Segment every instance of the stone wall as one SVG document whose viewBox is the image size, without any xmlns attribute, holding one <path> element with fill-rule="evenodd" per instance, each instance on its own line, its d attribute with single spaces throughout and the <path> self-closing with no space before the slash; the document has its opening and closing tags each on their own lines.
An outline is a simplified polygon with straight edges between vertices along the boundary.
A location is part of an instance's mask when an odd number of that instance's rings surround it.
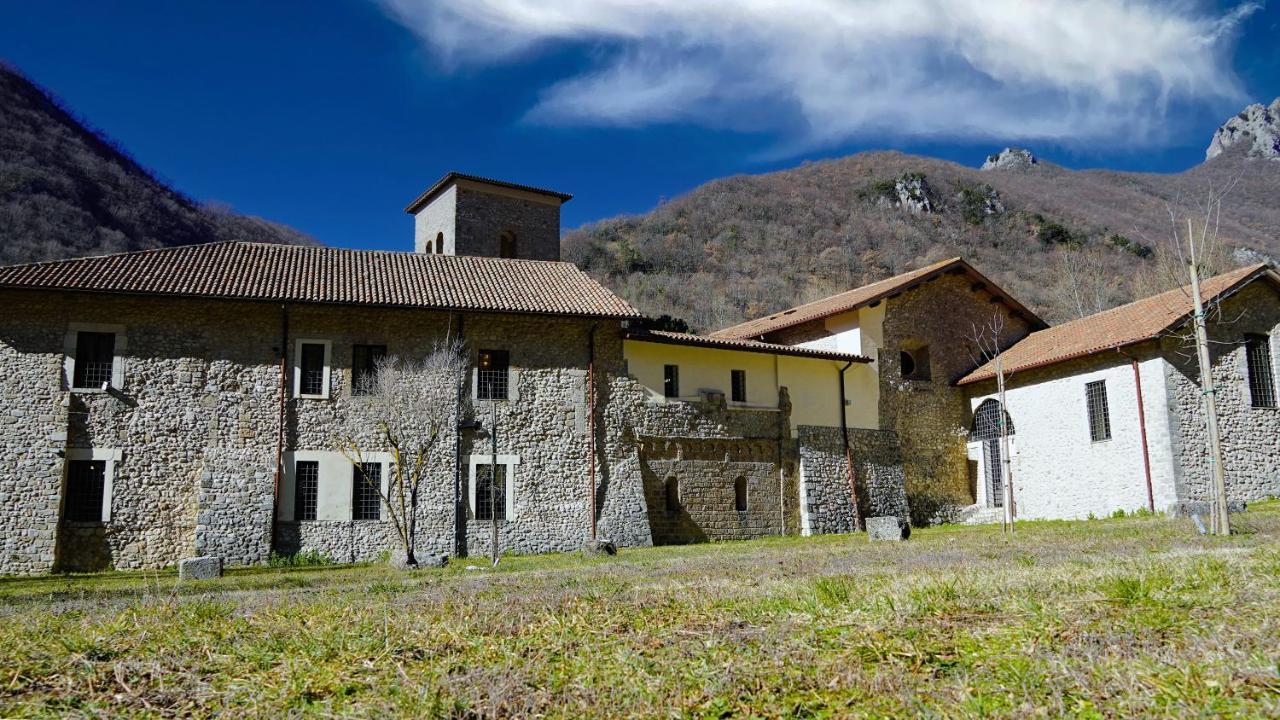
<svg viewBox="0 0 1280 720">
<path fill-rule="evenodd" d="M 847 459 L 841 429 L 800 425 L 797 431 L 802 490 L 800 494 L 804 505 L 803 522 L 805 534 L 845 533 L 853 531 L 855 522 Z M 896 435 L 891 431 L 849 429 L 849 444 L 860 517 L 895 515 L 907 521 L 909 515 L 900 449 Z"/>
<path fill-rule="evenodd" d="M 1270 334 L 1273 365 L 1280 352 L 1277 336 L 1280 331 L 1280 293 L 1266 281 L 1256 281 L 1229 298 L 1209 318 L 1210 351 L 1220 423 L 1228 498 L 1246 501 L 1280 495 L 1280 409 L 1251 407 L 1243 337 L 1248 333 Z M 1161 351 L 1167 362 L 1167 383 L 1169 390 L 1169 413 L 1177 471 L 1176 488 L 1179 504 L 1210 498 L 1210 467 L 1198 366 L 1188 328 L 1161 340 Z"/>
<path fill-rule="evenodd" d="M 499 238 L 503 232 L 512 232 L 516 238 L 516 257 L 524 259 L 545 260 L 560 260 L 560 208 L 557 202 L 541 202 L 502 193 L 480 191 L 459 186 L 457 190 L 456 229 L 453 254 L 499 257 Z"/>
</svg>

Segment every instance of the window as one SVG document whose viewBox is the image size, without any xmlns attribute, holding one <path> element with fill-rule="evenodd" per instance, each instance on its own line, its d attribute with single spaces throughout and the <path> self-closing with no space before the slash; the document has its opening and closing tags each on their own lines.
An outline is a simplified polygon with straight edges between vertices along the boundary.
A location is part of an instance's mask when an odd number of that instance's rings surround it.
<svg viewBox="0 0 1280 720">
<path fill-rule="evenodd" d="M 363 462 L 352 466 L 352 473 L 353 481 L 352 520 L 381 520 L 381 504 L 380 491 L 382 483 L 382 464 L 375 462 Z"/>
<path fill-rule="evenodd" d="M 1246 335 L 1246 359 L 1249 389 L 1252 407 L 1273 408 L 1277 406 L 1274 376 L 1269 337 L 1264 335 Z"/>
<path fill-rule="evenodd" d="M 506 520 L 506 508 L 507 464 L 476 464 L 475 469 L 474 515 L 477 520 Z M 497 467 L 497 476 L 495 481 L 494 472 Z"/>
<path fill-rule="evenodd" d="M 443 254 L 444 244 L 444 237 L 442 232 L 438 232 L 435 241 L 435 254 Z"/>
<path fill-rule="evenodd" d="M 667 512 L 672 513 L 679 512 L 681 507 L 680 502 L 678 479 L 674 477 L 671 477 L 666 480 L 664 488 L 665 494 L 665 507 Z"/>
<path fill-rule="evenodd" d="M 325 398 L 329 397 L 330 373 L 330 345 L 329 341 L 309 340 L 299 340 L 297 344 L 294 388 L 296 397 L 313 398 Z"/>
<path fill-rule="evenodd" d="M 295 496 L 294 519 L 300 521 L 316 521 L 319 483 L 319 461 L 296 461 L 295 466 Z"/>
<path fill-rule="evenodd" d="M 375 391 L 376 376 L 379 362 L 386 358 L 387 350 L 385 345 L 353 345 L 352 354 L 352 395 L 369 395 Z"/>
<path fill-rule="evenodd" d="M 747 399 L 746 384 L 746 371 L 742 370 L 731 370 L 731 401 L 736 402 L 745 403 Z"/>
<path fill-rule="evenodd" d="M 64 512 L 64 519 L 71 522 L 101 522 L 104 518 L 103 508 L 106 492 L 107 460 L 72 459 L 68 463 L 68 468 Z"/>
<path fill-rule="evenodd" d="M 900 362 L 901 376 L 905 379 L 926 381 L 931 379 L 931 370 L 928 346 L 921 346 L 900 352 Z"/>
<path fill-rule="evenodd" d="M 677 365 L 664 365 L 664 396 L 668 398 L 679 398 L 679 369 Z"/>
<path fill-rule="evenodd" d="M 73 387 L 80 389 L 97 389 L 112 381 L 116 339 L 115 333 L 101 332 L 79 331 L 76 336 Z"/>
<path fill-rule="evenodd" d="M 499 258 L 514 258 L 517 256 L 516 251 L 516 238 L 514 234 L 508 231 L 501 234 L 499 238 Z"/>
<path fill-rule="evenodd" d="M 476 398 L 480 400 L 508 400 L 509 380 L 509 353 L 504 350 L 480 350 L 478 354 Z"/>
<path fill-rule="evenodd" d="M 748 507 L 747 502 L 747 480 L 743 477 L 738 477 L 735 481 L 734 485 L 735 493 L 735 509 L 739 512 L 746 512 Z"/>
<path fill-rule="evenodd" d="M 1111 436 L 1105 381 L 1097 381 L 1086 384 L 1086 397 L 1091 440 L 1095 442 L 1109 440 Z"/>
</svg>

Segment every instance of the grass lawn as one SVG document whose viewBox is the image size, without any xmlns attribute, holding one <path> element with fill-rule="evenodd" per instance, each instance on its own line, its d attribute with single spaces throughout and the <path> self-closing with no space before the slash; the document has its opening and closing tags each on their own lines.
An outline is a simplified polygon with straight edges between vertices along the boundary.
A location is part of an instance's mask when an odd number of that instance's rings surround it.
<svg viewBox="0 0 1280 720">
<path fill-rule="evenodd" d="M 918 530 L 907 544 L 869 543 L 863 535 L 776 539 L 672 548 L 626 549 L 616 558 L 588 559 L 570 555 L 505 558 L 498 570 L 466 571 L 464 559 L 445 569 L 406 573 L 379 566 L 236 570 L 220 580 L 179 584 L 173 573 L 116 573 L 0 580 L 0 715 L 284 715 L 602 717 L 634 716 L 957 717 L 1245 717 L 1280 716 L 1280 503 L 1267 503 L 1235 518 L 1240 534 L 1227 539 L 1197 537 L 1189 521 L 1152 518 L 1021 524 L 1014 540 L 1003 537 L 998 526 Z"/>
</svg>

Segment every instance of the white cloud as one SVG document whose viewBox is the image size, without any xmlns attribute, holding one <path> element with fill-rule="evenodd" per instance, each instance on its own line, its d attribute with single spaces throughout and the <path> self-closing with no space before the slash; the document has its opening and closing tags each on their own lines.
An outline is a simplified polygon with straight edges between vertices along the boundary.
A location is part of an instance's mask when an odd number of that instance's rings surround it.
<svg viewBox="0 0 1280 720">
<path fill-rule="evenodd" d="M 794 149 L 882 135 L 912 139 L 1052 140 L 1057 142 L 1152 145 L 1167 140 L 1169 103 L 1216 103 L 1241 99 L 1241 87 L 1230 66 L 1236 27 L 1258 7 L 1252 3 L 1218 15 L 1192 3 L 1124 0 L 378 0 L 451 65 L 494 65 L 515 62 L 565 43 L 589 48 L 595 63 L 572 77 L 550 78 L 529 119 L 561 125 L 637 125 L 676 121 L 780 132 Z"/>
</svg>

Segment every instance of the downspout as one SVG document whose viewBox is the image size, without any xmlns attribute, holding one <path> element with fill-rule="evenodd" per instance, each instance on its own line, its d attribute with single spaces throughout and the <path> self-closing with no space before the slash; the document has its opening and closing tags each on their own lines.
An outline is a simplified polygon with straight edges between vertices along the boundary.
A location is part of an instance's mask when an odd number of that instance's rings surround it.
<svg viewBox="0 0 1280 720">
<path fill-rule="evenodd" d="M 455 556 L 462 556 L 466 555 L 466 512 L 464 508 L 466 493 L 462 485 L 461 464 L 461 450 L 462 424 L 461 413 L 467 373 L 464 366 L 462 376 L 458 380 L 455 395 L 455 419 L 454 428 L 455 450 L 455 489 L 454 519 L 455 531 Z M 458 339 L 460 344 L 465 343 L 464 323 L 465 317 L 460 312 L 457 316 Z"/>
<path fill-rule="evenodd" d="M 839 371 L 839 401 L 840 423 L 844 447 L 846 466 L 849 482 L 854 525 L 855 531 L 862 531 L 863 525 L 859 511 L 858 498 L 855 475 L 848 433 L 846 405 L 845 373 L 854 362 L 850 360 Z"/>
<path fill-rule="evenodd" d="M 588 437 L 589 469 L 588 475 L 589 483 L 589 503 L 590 537 L 593 542 L 597 540 L 597 508 L 596 485 L 596 454 L 595 431 L 596 398 L 594 373 L 595 351 L 595 335 L 598 324 L 592 324 L 588 334 L 587 390 L 588 396 L 588 417 L 587 421 Z"/>
<path fill-rule="evenodd" d="M 276 460 L 276 469 L 274 481 L 272 515 L 270 519 L 268 537 L 270 551 L 274 551 L 275 528 L 279 515 L 281 490 L 284 472 L 283 457 L 285 438 L 287 382 L 288 313 L 287 304 L 281 304 L 281 333 L 279 358 L 280 368 L 280 379 L 278 413 L 278 430 Z"/>
<path fill-rule="evenodd" d="M 1148 501 L 1148 510 L 1154 514 L 1155 510 L 1153 487 L 1149 455 L 1148 441 L 1145 420 L 1144 400 L 1138 360 L 1117 347 L 1116 351 L 1123 356 L 1130 359 L 1134 376 L 1137 399 L 1138 418 L 1139 424 L 1146 489 Z"/>
</svg>

